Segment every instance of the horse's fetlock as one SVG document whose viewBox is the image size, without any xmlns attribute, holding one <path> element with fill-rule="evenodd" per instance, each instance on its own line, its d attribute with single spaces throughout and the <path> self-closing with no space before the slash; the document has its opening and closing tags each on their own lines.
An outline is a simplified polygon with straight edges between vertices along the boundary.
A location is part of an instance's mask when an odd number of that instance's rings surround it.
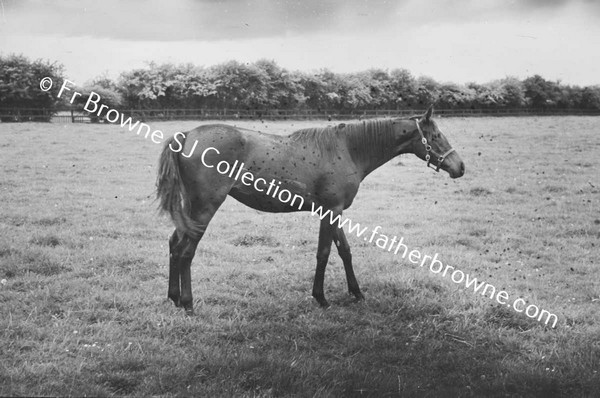
<svg viewBox="0 0 600 398">
<path fill-rule="evenodd" d="M 170 293 L 168 295 L 168 299 L 172 300 L 176 307 L 180 307 L 181 305 L 180 301 L 180 297 L 178 294 L 174 294 Z"/>
</svg>

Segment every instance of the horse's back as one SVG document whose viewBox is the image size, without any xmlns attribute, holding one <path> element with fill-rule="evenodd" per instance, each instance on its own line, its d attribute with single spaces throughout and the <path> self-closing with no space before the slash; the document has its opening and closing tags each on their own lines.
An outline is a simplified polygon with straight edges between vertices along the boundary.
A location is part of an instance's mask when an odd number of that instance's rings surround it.
<svg viewBox="0 0 600 398">
<path fill-rule="evenodd" d="M 294 211 L 288 206 L 283 206 L 274 198 L 267 198 L 261 190 L 273 181 L 273 185 L 282 190 L 286 190 L 307 200 L 305 204 L 312 200 L 324 204 L 339 202 L 338 194 L 344 197 L 353 197 L 360 182 L 353 171 L 353 166 L 348 155 L 340 152 L 337 156 L 323 156 L 323 145 L 316 145 L 310 140 L 297 140 L 290 136 L 270 135 L 225 124 L 201 125 L 188 133 L 183 153 L 188 154 L 197 140 L 197 147 L 190 158 L 183 160 L 184 167 L 196 176 L 189 175 L 200 183 L 201 179 L 205 187 L 212 185 L 229 186 L 230 195 L 249 206 L 264 211 Z M 241 174 L 222 172 L 229 169 L 224 163 L 219 170 L 219 162 L 226 162 L 233 170 L 235 164 L 239 168 L 243 168 Z M 245 181 L 241 178 L 245 172 L 250 172 Z M 342 146 L 331 143 L 332 148 L 341 149 Z M 260 180 L 258 186 L 248 182 Z M 351 200 L 341 200 L 349 205 Z"/>
</svg>

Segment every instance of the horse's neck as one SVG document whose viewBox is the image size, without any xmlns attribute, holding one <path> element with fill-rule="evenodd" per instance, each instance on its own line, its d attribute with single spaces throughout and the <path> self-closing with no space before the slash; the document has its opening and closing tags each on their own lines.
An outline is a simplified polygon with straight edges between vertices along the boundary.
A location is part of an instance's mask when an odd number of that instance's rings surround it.
<svg viewBox="0 0 600 398">
<path fill-rule="evenodd" d="M 368 121 L 364 122 L 360 125 L 353 125 L 351 130 L 347 135 L 347 143 L 348 149 L 354 162 L 364 178 L 370 173 L 390 160 L 398 154 L 398 144 L 394 135 L 394 127 L 391 121 Z"/>
</svg>

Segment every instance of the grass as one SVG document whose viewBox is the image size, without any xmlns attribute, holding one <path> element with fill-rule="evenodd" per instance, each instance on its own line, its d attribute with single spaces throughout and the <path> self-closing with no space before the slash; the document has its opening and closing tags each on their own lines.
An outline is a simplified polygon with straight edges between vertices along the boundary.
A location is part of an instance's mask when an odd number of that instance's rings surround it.
<svg viewBox="0 0 600 398">
<path fill-rule="evenodd" d="M 198 249 L 192 268 L 196 316 L 189 319 L 166 299 L 169 220 L 156 215 L 153 189 L 160 146 L 115 126 L 72 124 L 4 124 L 0 149 L 0 280 L 0 385 L 0 395 L 145 396 L 317 396 L 321 397 L 452 396 L 597 396 L 600 392 L 600 281 L 598 277 L 600 225 L 598 210 L 600 146 L 594 117 L 527 117 L 517 118 L 441 119 L 437 121 L 467 165 L 467 174 L 458 181 L 432 171 L 412 155 L 391 161 L 366 179 L 346 217 L 371 228 L 380 225 L 382 234 L 403 236 L 407 245 L 428 254 L 439 253 L 442 261 L 559 316 L 558 326 L 552 329 L 349 234 L 357 276 L 367 300 L 357 304 L 347 294 L 341 260 L 332 253 L 324 284 L 331 309 L 321 310 L 311 297 L 319 222 L 307 213 L 278 215 L 256 212 L 229 198 L 216 215 Z M 278 133 L 327 122 L 234 122 L 240 126 Z M 197 126 L 196 122 L 155 122 L 151 126 L 168 134 Z"/>
</svg>

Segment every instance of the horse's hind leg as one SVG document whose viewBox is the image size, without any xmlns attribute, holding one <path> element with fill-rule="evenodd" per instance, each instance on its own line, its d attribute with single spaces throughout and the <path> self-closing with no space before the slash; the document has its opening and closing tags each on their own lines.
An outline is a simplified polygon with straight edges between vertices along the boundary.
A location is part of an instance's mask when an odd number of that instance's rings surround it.
<svg viewBox="0 0 600 398">
<path fill-rule="evenodd" d="M 185 310 L 187 315 L 193 315 L 193 301 L 191 285 L 191 263 L 195 253 L 198 244 L 201 238 L 192 238 L 185 234 L 180 243 L 179 270 L 181 290 L 180 302 L 179 303 Z"/>
<path fill-rule="evenodd" d="M 193 205 L 192 216 L 195 222 L 203 226 L 203 230 L 197 238 L 184 233 L 182 237 L 174 249 L 174 253 L 178 260 L 179 281 L 181 292 L 179 301 L 179 305 L 185 309 L 187 315 L 193 315 L 193 300 L 191 282 L 191 265 L 197 247 L 199 242 L 202 238 L 207 227 L 218 208 L 226 198 L 226 194 L 217 197 L 213 197 L 213 202 L 202 206 L 198 209 L 194 209 L 195 205 Z"/>
<path fill-rule="evenodd" d="M 169 249 L 170 253 L 169 258 L 169 273 L 168 294 L 168 298 L 172 300 L 178 308 L 180 305 L 180 283 L 179 260 L 179 256 L 175 249 L 177 245 L 181 240 L 176 229 L 171 236 L 169 240 Z"/>
<path fill-rule="evenodd" d="M 336 233 L 333 239 L 337 247 L 339 256 L 342 259 L 346 275 L 349 293 L 353 294 L 357 300 L 365 299 L 361 292 L 353 270 L 351 250 L 344 232 L 342 228 L 336 228 Z"/>
</svg>

